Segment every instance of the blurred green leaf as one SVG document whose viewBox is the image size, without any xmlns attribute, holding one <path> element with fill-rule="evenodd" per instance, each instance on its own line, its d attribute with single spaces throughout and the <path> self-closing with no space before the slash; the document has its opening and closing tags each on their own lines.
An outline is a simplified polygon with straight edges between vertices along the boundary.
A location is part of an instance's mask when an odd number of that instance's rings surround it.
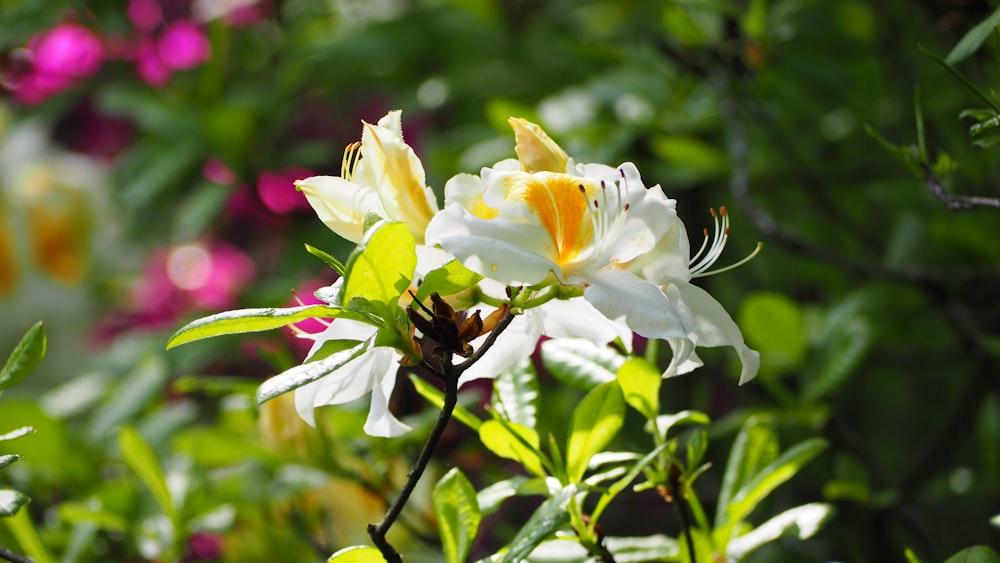
<svg viewBox="0 0 1000 563">
<path fill-rule="evenodd" d="M 164 358 L 158 354 L 150 354 L 139 361 L 125 376 L 114 392 L 109 394 L 99 408 L 94 413 L 87 429 L 88 440 L 93 442 L 104 441 L 117 425 L 128 422 L 155 400 L 159 398 L 166 384 L 169 374 Z"/>
<path fill-rule="evenodd" d="M 671 444 L 664 443 L 655 448 L 640 459 L 636 460 L 625 474 L 602 493 L 590 515 L 591 521 L 595 526 L 601 515 L 611 501 L 638 477 L 639 473 L 643 471 L 656 457 L 661 452 Z"/>
<path fill-rule="evenodd" d="M 412 373 L 407 375 L 417 392 L 424 398 L 440 410 L 444 404 L 444 395 L 442 391 L 417 375 Z M 456 404 L 452 416 L 476 432 L 480 430 L 482 423 L 480 419 L 466 408 L 460 404 Z"/>
<path fill-rule="evenodd" d="M 534 429 L 536 425 L 536 415 L 539 398 L 539 381 L 529 357 L 501 372 L 494 381 L 493 405 L 496 410 L 505 419 L 523 426 Z"/>
<path fill-rule="evenodd" d="M 423 301 L 433 293 L 437 293 L 442 296 L 446 296 L 455 294 L 475 286 L 484 277 L 464 267 L 458 260 L 452 260 L 444 265 L 427 273 L 420 284 L 416 293 L 417 301 Z"/>
<path fill-rule="evenodd" d="M 614 437 L 620 429 L 624 421 L 625 403 L 621 387 L 615 380 L 600 385 L 587 394 L 574 411 L 567 443 L 566 460 L 569 483 L 580 483 L 592 456 L 603 449 Z"/>
<path fill-rule="evenodd" d="M 151 494 L 164 514 L 169 518 L 172 523 L 177 524 L 177 509 L 174 505 L 163 471 L 156 454 L 139 432 L 135 428 L 126 425 L 119 430 L 118 441 L 123 461 L 133 472 Z"/>
<path fill-rule="evenodd" d="M 338 308 L 321 305 L 305 305 L 291 308 L 265 308 L 243 309 L 223 312 L 193 321 L 177 330 L 168 341 L 166 350 L 194 341 L 217 336 L 270 330 L 313 318 L 350 318 L 360 320 L 357 316 Z"/>
<path fill-rule="evenodd" d="M 12 515 L 2 520 L 6 525 L 24 552 L 36 563 L 56 563 L 54 557 L 49 553 L 27 511 L 17 511 Z M 2 499 L 4 491 L 0 491 L 0 505 L 5 504 Z"/>
<path fill-rule="evenodd" d="M 367 352 L 374 344 L 377 335 L 361 342 L 357 346 L 335 353 L 320 361 L 303 364 L 287 370 L 267 380 L 259 386 L 255 394 L 255 400 L 258 405 L 326 376 Z"/>
<path fill-rule="evenodd" d="M 1 469 L 13 463 L 22 457 L 16 454 L 6 454 L 4 455 L 0 455 L 0 469 Z"/>
<path fill-rule="evenodd" d="M 4 366 L 0 372 L 0 393 L 23 380 L 41 361 L 45 354 L 47 342 L 43 322 L 39 321 L 32 326 L 24 335 L 8 357 Z"/>
<path fill-rule="evenodd" d="M 805 334 L 802 311 L 796 303 L 783 294 L 772 292 L 755 292 L 744 299 L 738 314 L 738 323 L 749 345 L 759 351 L 761 355 L 762 369 L 780 373 L 796 369 L 801 366 L 805 358 L 808 346 Z"/>
<path fill-rule="evenodd" d="M 327 563 L 370 563 L 374 562 L 385 561 L 379 550 L 373 547 L 367 546 L 353 546 L 351 547 L 343 548 L 332 555 L 327 559 Z"/>
<path fill-rule="evenodd" d="M 1000 563 L 1000 554 L 987 546 L 977 545 L 963 550 L 948 558 L 944 563 Z"/>
<path fill-rule="evenodd" d="M 445 559 L 448 563 L 461 563 L 466 561 L 479 526 L 481 516 L 475 489 L 461 471 L 453 468 L 438 481 L 434 488 L 432 497 Z"/>
<path fill-rule="evenodd" d="M 15 439 L 35 432 L 34 428 L 29 426 L 23 426 L 7 433 L 0 435 L 0 441 L 6 441 Z"/>
<path fill-rule="evenodd" d="M 950 65 L 955 65 L 968 57 L 977 50 L 994 31 L 1000 23 L 1000 8 L 997 8 L 994 12 L 966 33 L 962 38 L 952 49 L 945 58 L 945 62 Z"/>
<path fill-rule="evenodd" d="M 559 381 L 578 389 L 589 391 L 601 383 L 615 380 L 617 371 L 626 360 L 622 355 L 608 347 L 598 347 L 589 341 L 581 339 L 553 339 L 542 342 L 541 349 L 543 366 Z"/>
<path fill-rule="evenodd" d="M 502 422 L 498 420 L 489 420 L 482 423 L 479 429 L 479 437 L 482 442 L 490 451 L 503 458 L 515 460 L 524 466 L 530 473 L 545 477 L 546 473 L 541 460 L 539 448 L 540 444 L 538 434 L 534 430 L 512 422 Z"/>
<path fill-rule="evenodd" d="M 61 521 L 73 524 L 89 524 L 110 532 L 125 533 L 129 526 L 129 521 L 123 516 L 101 507 L 96 498 L 86 502 L 74 501 L 68 501 L 60 504 L 56 510 L 58 516 Z"/>
<path fill-rule="evenodd" d="M 662 377 L 659 369 L 643 358 L 631 358 L 622 365 L 617 372 L 617 380 L 623 393 L 625 401 L 648 419 L 655 419 L 659 412 L 659 393 Z"/>
<path fill-rule="evenodd" d="M 0 489 L 0 517 L 7 517 L 12 516 L 18 512 L 21 507 L 29 503 L 30 499 L 25 495 L 15 490 L 5 489 Z"/>
</svg>

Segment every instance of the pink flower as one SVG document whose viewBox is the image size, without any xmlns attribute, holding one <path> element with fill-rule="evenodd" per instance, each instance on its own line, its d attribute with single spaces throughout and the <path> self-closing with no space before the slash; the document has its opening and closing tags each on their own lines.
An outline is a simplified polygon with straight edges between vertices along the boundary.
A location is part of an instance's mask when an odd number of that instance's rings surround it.
<svg viewBox="0 0 1000 563">
<path fill-rule="evenodd" d="M 179 70 L 192 68 L 204 62 L 211 56 L 211 46 L 202 29 L 191 21 L 185 20 L 176 20 L 168 25 L 158 39 L 157 44 L 157 51 L 161 60 L 170 68 Z"/>
<path fill-rule="evenodd" d="M 258 195 L 265 206 L 273 213 L 283 215 L 299 210 L 309 210 L 310 206 L 306 197 L 295 189 L 294 181 L 316 175 L 311 171 L 304 168 L 289 168 L 279 172 L 265 171 L 258 176 L 257 189 Z"/>
<path fill-rule="evenodd" d="M 127 11 L 128 17 L 136 29 L 144 33 L 149 33 L 153 31 L 162 20 L 162 10 L 159 0 L 129 0 Z"/>
<path fill-rule="evenodd" d="M 136 69 L 141 78 L 149 84 L 155 87 L 162 87 L 168 82 L 172 74 L 172 70 L 162 61 L 158 53 L 153 39 L 147 37 L 140 45 L 137 52 Z"/>
<path fill-rule="evenodd" d="M 40 37 L 34 47 L 35 65 L 36 72 L 44 74 L 74 78 L 86 78 L 96 73 L 103 63 L 105 52 L 101 39 L 85 27 L 72 22 L 68 22 L 58 25 Z"/>
<path fill-rule="evenodd" d="M 202 171 L 203 177 L 214 183 L 225 186 L 230 185 L 235 182 L 237 178 L 235 173 L 221 160 L 215 157 L 211 157 L 204 165 Z"/>
</svg>

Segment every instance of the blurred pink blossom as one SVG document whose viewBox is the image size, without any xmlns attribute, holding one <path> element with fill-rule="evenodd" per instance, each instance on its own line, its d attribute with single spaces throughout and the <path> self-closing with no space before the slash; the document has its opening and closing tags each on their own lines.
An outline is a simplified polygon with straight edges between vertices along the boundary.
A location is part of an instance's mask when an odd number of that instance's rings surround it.
<svg viewBox="0 0 1000 563">
<path fill-rule="evenodd" d="M 88 78 L 100 69 L 106 56 L 105 48 L 101 38 L 85 27 L 75 22 L 64 22 L 32 38 L 26 48 L 34 65 L 13 85 L 13 93 L 18 100 L 26 104 L 37 104 L 73 86 L 77 80 Z"/>
<path fill-rule="evenodd" d="M 257 192 L 263 204 L 273 213 L 283 215 L 299 210 L 309 210 L 310 206 L 306 197 L 295 189 L 294 181 L 314 176 L 313 172 L 304 168 L 294 167 L 277 172 L 265 171 L 258 176 L 257 185 Z"/>
<path fill-rule="evenodd" d="M 216 157 L 212 157 L 203 165 L 202 173 L 204 178 L 214 183 L 225 186 L 230 185 L 235 182 L 237 178 L 235 174 L 223 161 Z"/>
<path fill-rule="evenodd" d="M 141 78 L 149 84 L 156 87 L 162 87 L 168 82 L 172 74 L 172 70 L 163 62 L 158 53 L 155 41 L 151 38 L 146 38 L 141 43 L 136 54 L 136 69 Z"/>
<path fill-rule="evenodd" d="M 188 539 L 188 549 L 194 561 L 214 561 L 221 557 L 223 552 L 222 539 L 220 535 L 204 532 L 193 532 Z"/>
<path fill-rule="evenodd" d="M 129 0 L 127 11 L 128 17 L 135 28 L 141 32 L 146 33 L 151 33 L 161 23 L 162 17 L 162 11 L 160 0 Z"/>
<path fill-rule="evenodd" d="M 170 68 L 180 70 L 193 68 L 208 60 L 211 54 L 211 46 L 202 28 L 190 21 L 181 19 L 170 23 L 160 35 L 157 41 L 157 51 L 161 60 Z"/>
<path fill-rule="evenodd" d="M 329 325 L 317 319 L 307 319 L 292 325 L 287 329 L 290 336 L 289 341 L 293 354 L 298 361 L 304 360 L 315 341 L 306 335 L 315 335 L 323 332 Z M 336 275 L 328 269 L 324 275 L 301 283 L 293 293 L 293 298 L 286 303 L 285 307 L 293 307 L 302 305 L 323 304 L 314 294 L 316 290 L 330 285 L 335 281 Z M 332 322 L 331 318 L 327 323 Z"/>
</svg>

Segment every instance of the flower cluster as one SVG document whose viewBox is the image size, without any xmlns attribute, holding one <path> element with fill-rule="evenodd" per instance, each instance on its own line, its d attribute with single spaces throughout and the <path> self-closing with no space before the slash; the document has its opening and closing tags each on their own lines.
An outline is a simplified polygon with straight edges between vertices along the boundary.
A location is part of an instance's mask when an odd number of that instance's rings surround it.
<svg viewBox="0 0 1000 563">
<path fill-rule="evenodd" d="M 478 275 L 478 285 L 451 298 L 449 303 L 436 295 L 432 301 L 435 313 L 457 305 L 487 316 L 503 305 L 518 314 L 507 330 L 497 336 L 492 348 L 462 375 L 463 380 L 494 376 L 532 353 L 540 337 L 586 339 L 601 345 L 614 341 L 629 349 L 633 333 L 669 343 L 674 357 L 662 375 L 666 377 L 690 371 L 701 363 L 694 350 L 699 347 L 731 346 L 742 361 L 741 384 L 755 377 L 760 355 L 746 346 L 738 326 L 710 294 L 690 282 L 693 278 L 705 275 L 722 251 L 728 237 L 728 216 L 723 209 L 715 215 L 715 233 L 707 232 L 703 247 L 692 258 L 686 231 L 676 212 L 676 201 L 667 197 L 659 186 L 647 187 L 632 162 L 614 166 L 575 163 L 538 125 L 512 117 L 517 159 L 505 160 L 474 175 L 461 174 L 446 182 L 443 209 L 426 183 L 423 165 L 403 138 L 400 111 L 393 111 L 374 124 L 364 123 L 361 141 L 347 147 L 340 177 L 316 176 L 295 182 L 326 226 L 347 240 L 360 244 L 374 218 L 406 225 L 416 244 L 416 270 L 409 283 L 413 286 L 440 267 L 454 261 Z M 380 328 L 358 318 L 338 318 L 323 333 L 302 335 L 314 340 L 311 357 L 333 341 L 375 341 L 328 374 L 296 388 L 296 405 L 303 418 L 312 424 L 314 407 L 343 403 L 371 393 L 372 403 L 366 430 L 371 435 L 392 436 L 408 429 L 389 412 L 388 403 L 399 364 L 416 365 L 421 348 L 411 343 L 432 325 L 421 316 L 421 322 L 408 325 L 411 336 L 386 345 L 374 340 Z M 344 279 L 316 295 L 334 307 L 343 303 Z M 400 307 L 418 294 L 396 293 Z M 505 297 L 514 287 L 517 297 L 505 301 Z M 469 343 L 474 350 L 485 336 Z M 416 308 L 429 311 L 423 301 Z"/>
</svg>

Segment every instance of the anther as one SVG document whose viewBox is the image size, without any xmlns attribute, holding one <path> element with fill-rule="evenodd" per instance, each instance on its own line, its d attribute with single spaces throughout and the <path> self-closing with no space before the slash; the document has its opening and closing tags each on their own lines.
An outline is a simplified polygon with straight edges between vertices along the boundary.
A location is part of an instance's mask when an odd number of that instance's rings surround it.
<svg viewBox="0 0 1000 563">
<path fill-rule="evenodd" d="M 630 207 L 630 205 L 629 203 L 625 203 L 623 207 L 623 211 L 628 211 Z"/>
<path fill-rule="evenodd" d="M 717 214 L 715 209 L 714 208 L 710 208 L 710 213 L 713 218 L 716 217 Z M 724 209 L 723 207 L 722 209 Z"/>
</svg>

